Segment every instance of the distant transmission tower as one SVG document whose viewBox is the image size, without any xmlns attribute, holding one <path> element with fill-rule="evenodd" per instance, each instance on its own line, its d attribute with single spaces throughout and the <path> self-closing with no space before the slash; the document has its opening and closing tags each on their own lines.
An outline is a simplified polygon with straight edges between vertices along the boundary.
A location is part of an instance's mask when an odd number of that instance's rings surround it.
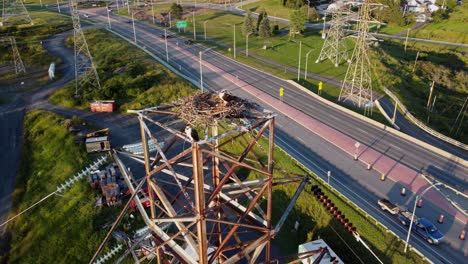
<svg viewBox="0 0 468 264">
<path fill-rule="evenodd" d="M 78 88 L 85 84 L 88 83 L 96 88 L 100 89 L 99 77 L 91 55 L 89 51 L 85 36 L 81 28 L 79 14 L 76 0 L 70 0 L 70 5 L 73 24 L 74 30 L 74 48 L 75 70 L 75 96 L 78 96 Z"/>
<path fill-rule="evenodd" d="M 22 0 L 3 0 L 2 17 L 0 22 L 0 26 L 6 26 L 7 22 L 13 19 L 17 22 L 22 21 L 28 21 L 24 24 L 28 23 L 33 24 L 33 23 L 30 16 L 23 3 Z"/>
<path fill-rule="evenodd" d="M 315 63 L 318 63 L 327 59 L 334 63 L 336 68 L 342 61 L 346 61 L 348 59 L 348 55 L 344 29 L 347 19 L 347 14 L 344 10 L 344 4 L 340 4 L 332 11 L 331 10 L 332 18 L 330 22 L 330 27 L 328 31 L 327 37 L 326 37 L 319 56 Z"/>
<path fill-rule="evenodd" d="M 18 74 L 22 73 L 26 73 L 25 67 L 21 58 L 20 54 L 16 45 L 16 42 L 14 37 L 1 37 L 0 39 L 0 43 L 5 43 L 11 45 L 12 49 L 12 57 L 15 68 L 15 73 Z"/>
<path fill-rule="evenodd" d="M 358 21 L 357 38 L 354 50 L 343 83 L 338 100 L 343 101 L 349 100 L 359 107 L 367 106 L 367 104 L 373 102 L 372 88 L 370 60 L 368 55 L 369 41 L 373 39 L 375 40 L 369 33 L 369 23 L 376 23 L 376 20 L 371 20 L 371 16 L 370 14 L 371 10 L 370 6 L 383 6 L 380 4 L 373 4 L 369 3 L 369 0 L 365 0 L 361 6 Z"/>
</svg>

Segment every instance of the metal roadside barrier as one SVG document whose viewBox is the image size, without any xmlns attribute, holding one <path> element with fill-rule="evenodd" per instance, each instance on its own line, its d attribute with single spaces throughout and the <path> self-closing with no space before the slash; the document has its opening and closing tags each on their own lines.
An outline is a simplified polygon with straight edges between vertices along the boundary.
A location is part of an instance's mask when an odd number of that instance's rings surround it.
<svg viewBox="0 0 468 264">
<path fill-rule="evenodd" d="M 447 142 L 453 145 L 461 148 L 465 150 L 468 150 L 468 145 L 453 139 L 442 134 L 434 130 L 427 126 L 422 122 L 412 115 L 408 110 L 390 90 L 386 88 L 384 88 L 384 92 L 393 100 L 398 103 L 398 105 L 401 109 L 403 113 L 403 117 L 404 116 L 408 117 L 408 119 L 420 128 L 431 135 Z"/>
</svg>

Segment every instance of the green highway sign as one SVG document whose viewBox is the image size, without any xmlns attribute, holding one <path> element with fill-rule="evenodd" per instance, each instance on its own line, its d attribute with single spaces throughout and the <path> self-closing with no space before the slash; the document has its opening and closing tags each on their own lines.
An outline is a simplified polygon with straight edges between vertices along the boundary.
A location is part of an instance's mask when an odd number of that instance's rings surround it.
<svg viewBox="0 0 468 264">
<path fill-rule="evenodd" d="M 185 21 L 177 21 L 176 23 L 176 27 L 179 28 L 185 28 L 187 26 L 187 22 Z"/>
</svg>

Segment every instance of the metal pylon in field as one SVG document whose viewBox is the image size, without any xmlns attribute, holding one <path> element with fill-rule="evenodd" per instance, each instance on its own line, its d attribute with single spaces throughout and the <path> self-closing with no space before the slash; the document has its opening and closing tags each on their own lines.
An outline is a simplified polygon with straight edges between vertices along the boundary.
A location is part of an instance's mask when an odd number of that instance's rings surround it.
<svg viewBox="0 0 468 264">
<path fill-rule="evenodd" d="M 16 44 L 15 38 L 10 36 L 11 37 L 4 37 L 0 38 L 0 43 L 5 43 L 11 45 L 12 51 L 12 58 L 15 68 L 15 73 L 18 74 L 22 73 L 26 73 L 26 70 L 24 65 L 17 47 Z"/>
<path fill-rule="evenodd" d="M 27 22 L 23 24 L 26 24 L 28 23 L 33 24 L 33 23 L 29 14 L 24 5 L 22 0 L 3 0 L 2 15 L 2 17 L 0 21 L 0 26 L 6 26 L 7 23 L 13 19 L 17 22 L 21 21 L 25 21 Z"/>
<path fill-rule="evenodd" d="M 369 42 L 376 39 L 369 34 L 369 23 L 379 23 L 372 19 L 370 14 L 371 10 L 371 6 L 373 7 L 377 6 L 382 8 L 382 4 L 373 4 L 369 3 L 369 0 L 365 0 L 361 6 L 358 21 L 357 38 L 354 50 L 343 82 L 338 100 L 343 101 L 349 100 L 359 107 L 365 107 L 371 109 L 369 103 L 373 103 L 371 72 L 371 66 L 368 54 L 369 46 Z"/>
<path fill-rule="evenodd" d="M 340 6 L 331 12 L 332 18 L 330 22 L 330 26 L 319 56 L 316 61 L 316 64 L 324 60 L 329 59 L 336 67 L 343 61 L 348 61 L 348 55 L 346 42 L 345 35 L 345 26 L 347 19 L 347 15 L 344 11 L 344 6 Z"/>
<path fill-rule="evenodd" d="M 79 14 L 76 0 L 70 0 L 70 8 L 72 17 L 74 32 L 74 48 L 75 70 L 75 96 L 78 96 L 78 92 L 79 88 L 86 84 L 89 84 L 96 88 L 100 89 L 99 77 L 91 55 L 89 51 L 85 36 L 81 28 Z"/>
</svg>

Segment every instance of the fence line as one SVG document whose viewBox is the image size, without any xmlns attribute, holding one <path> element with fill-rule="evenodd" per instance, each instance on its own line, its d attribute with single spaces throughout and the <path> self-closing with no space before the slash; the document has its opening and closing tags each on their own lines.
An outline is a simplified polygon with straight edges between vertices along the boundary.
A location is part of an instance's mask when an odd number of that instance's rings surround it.
<svg viewBox="0 0 468 264">
<path fill-rule="evenodd" d="M 468 145 L 453 139 L 442 134 L 430 128 L 411 114 L 405 106 L 400 101 L 389 89 L 385 88 L 384 87 L 384 92 L 392 99 L 396 102 L 402 111 L 403 112 L 403 116 L 405 116 L 412 122 L 420 128 L 431 135 L 447 142 L 453 145 L 461 148 L 465 150 L 468 150 Z"/>
</svg>

